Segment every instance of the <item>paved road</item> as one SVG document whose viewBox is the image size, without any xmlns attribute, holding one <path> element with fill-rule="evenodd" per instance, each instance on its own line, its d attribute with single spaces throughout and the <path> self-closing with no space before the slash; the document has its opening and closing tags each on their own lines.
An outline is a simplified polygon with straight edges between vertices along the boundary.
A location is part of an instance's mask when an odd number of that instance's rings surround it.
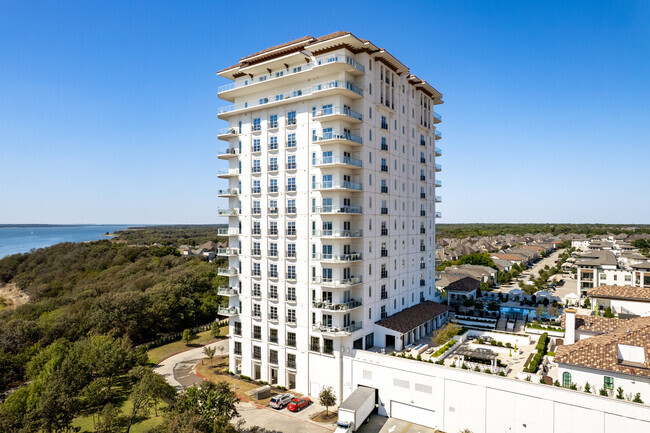
<svg viewBox="0 0 650 433">
<path fill-rule="evenodd" d="M 202 351 L 204 347 L 197 347 L 174 355 L 164 360 L 154 367 L 154 371 L 163 376 L 169 384 L 173 386 L 179 391 L 202 381 L 203 379 L 198 376 L 193 372 L 193 368 L 200 360 L 206 358 Z M 207 345 L 210 346 L 224 346 L 224 353 L 228 353 L 228 339 L 223 340 Z"/>
</svg>

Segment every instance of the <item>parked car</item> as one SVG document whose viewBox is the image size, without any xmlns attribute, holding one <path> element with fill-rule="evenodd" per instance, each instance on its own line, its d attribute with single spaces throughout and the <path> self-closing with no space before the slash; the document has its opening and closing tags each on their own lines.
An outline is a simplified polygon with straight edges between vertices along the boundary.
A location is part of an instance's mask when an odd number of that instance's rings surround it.
<svg viewBox="0 0 650 433">
<path fill-rule="evenodd" d="M 284 394 L 279 394 L 271 398 L 269 405 L 271 408 L 280 409 L 284 408 L 288 404 L 294 399 L 295 395 L 288 393 L 282 393 Z"/>
<path fill-rule="evenodd" d="M 297 412 L 306 407 L 311 403 L 310 399 L 306 397 L 302 397 L 298 398 L 293 398 L 291 402 L 288 404 L 287 408 L 288 410 L 293 412 Z"/>
</svg>

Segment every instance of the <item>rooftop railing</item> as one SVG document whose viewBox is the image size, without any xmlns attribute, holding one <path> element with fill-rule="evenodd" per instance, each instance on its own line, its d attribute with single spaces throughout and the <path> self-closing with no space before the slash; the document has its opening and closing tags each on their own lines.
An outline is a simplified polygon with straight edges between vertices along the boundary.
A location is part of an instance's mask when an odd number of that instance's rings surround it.
<svg viewBox="0 0 650 433">
<path fill-rule="evenodd" d="M 362 160 L 346 156 L 328 156 L 320 158 L 312 158 L 312 165 L 320 165 L 341 164 L 354 165 L 352 166 L 362 167 Z"/>
<path fill-rule="evenodd" d="M 354 111 L 348 107 L 330 107 L 315 111 L 313 117 L 318 118 L 323 116 L 334 115 L 342 114 L 356 119 L 361 121 L 363 118 L 362 114 L 358 113 L 359 112 Z"/>
</svg>

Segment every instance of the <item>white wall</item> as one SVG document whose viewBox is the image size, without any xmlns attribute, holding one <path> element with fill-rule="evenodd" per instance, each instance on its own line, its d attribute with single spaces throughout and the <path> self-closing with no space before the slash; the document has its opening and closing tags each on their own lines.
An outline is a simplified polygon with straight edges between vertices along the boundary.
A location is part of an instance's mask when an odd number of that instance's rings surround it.
<svg viewBox="0 0 650 433">
<path fill-rule="evenodd" d="M 358 351 L 344 361 L 351 367 L 346 373 L 344 398 L 348 396 L 359 384 L 379 388 L 380 414 L 390 416 L 391 401 L 418 406 L 430 411 L 427 419 L 408 419 L 413 423 L 432 425 L 443 431 L 454 432 L 467 428 L 476 433 L 507 432 L 572 433 L 650 432 L 650 408 L 646 405 L 636 404 L 546 385 L 506 378 L 362 351 Z"/>
<path fill-rule="evenodd" d="M 624 391 L 624 395 L 630 393 L 633 395 L 640 392 L 643 402 L 650 403 L 650 378 L 639 376 L 633 376 L 606 371 L 602 371 L 563 364 L 558 364 L 559 380 L 562 384 L 563 372 L 568 371 L 571 375 L 571 382 L 583 389 L 586 382 L 589 382 L 593 392 L 597 394 L 604 385 L 604 377 L 608 376 L 613 378 L 613 386 L 612 395 L 616 396 L 616 389 L 620 386 Z"/>
</svg>

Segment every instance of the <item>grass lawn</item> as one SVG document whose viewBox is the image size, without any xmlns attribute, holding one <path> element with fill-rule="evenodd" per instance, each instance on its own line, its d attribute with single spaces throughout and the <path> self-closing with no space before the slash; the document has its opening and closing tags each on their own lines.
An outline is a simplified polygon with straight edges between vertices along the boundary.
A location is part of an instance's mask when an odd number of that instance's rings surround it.
<svg viewBox="0 0 650 433">
<path fill-rule="evenodd" d="M 143 433 L 162 423 L 163 419 L 163 410 L 168 405 L 161 401 L 158 405 L 158 416 L 155 415 L 154 407 L 152 406 L 148 415 L 136 418 L 132 426 L 130 431 L 134 433 Z M 124 376 L 116 386 L 114 395 L 113 404 L 121 410 L 121 414 L 129 417 L 132 409 L 132 401 L 130 397 L 130 385 Z M 92 412 L 88 412 L 76 418 L 73 422 L 73 427 L 79 427 L 81 433 L 88 432 L 94 432 L 94 424 L 93 417 L 97 420 L 97 414 Z"/>
<path fill-rule="evenodd" d="M 171 343 L 152 349 L 147 352 L 150 362 L 156 364 L 168 357 L 175 354 L 192 348 L 202 346 L 216 341 L 218 341 L 210 336 L 210 329 L 197 334 L 197 338 L 195 339 L 188 345 L 181 341 Z M 221 335 L 224 336 L 228 334 L 228 326 L 221 327 Z"/>
</svg>

